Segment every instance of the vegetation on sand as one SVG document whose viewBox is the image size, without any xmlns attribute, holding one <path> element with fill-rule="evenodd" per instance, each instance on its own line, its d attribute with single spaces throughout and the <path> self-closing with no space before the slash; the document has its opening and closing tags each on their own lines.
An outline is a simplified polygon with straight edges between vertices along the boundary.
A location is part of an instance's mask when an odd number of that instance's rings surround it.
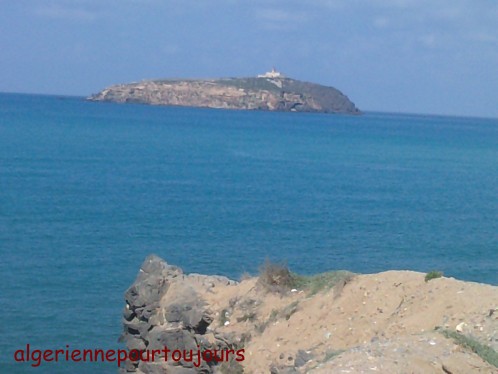
<svg viewBox="0 0 498 374">
<path fill-rule="evenodd" d="M 472 351 L 480 357 L 485 361 L 494 366 L 498 368 L 498 354 L 495 350 L 488 346 L 481 343 L 473 338 L 451 330 L 445 329 L 439 329 L 437 330 L 447 338 L 451 338 L 459 345 Z"/>
<path fill-rule="evenodd" d="M 428 272 L 425 277 L 425 282 L 427 282 L 433 279 L 440 278 L 443 276 L 443 272 L 439 271 L 437 271 L 433 270 L 433 271 Z"/>
<path fill-rule="evenodd" d="M 312 295 L 324 290 L 328 290 L 336 286 L 339 292 L 340 292 L 344 286 L 354 277 L 354 273 L 347 271 L 332 271 L 310 276 L 295 274 L 290 271 L 286 264 L 278 263 L 274 263 L 267 259 L 264 264 L 260 267 L 260 272 L 258 280 L 258 284 L 270 292 L 285 293 L 293 289 L 306 291 Z"/>
</svg>

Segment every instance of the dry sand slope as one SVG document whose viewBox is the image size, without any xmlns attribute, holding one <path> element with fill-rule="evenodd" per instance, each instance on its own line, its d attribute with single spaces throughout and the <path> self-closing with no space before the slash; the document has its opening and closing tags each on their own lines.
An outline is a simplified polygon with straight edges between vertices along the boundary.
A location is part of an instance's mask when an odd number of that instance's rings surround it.
<svg viewBox="0 0 498 374">
<path fill-rule="evenodd" d="M 251 334 L 245 346 L 246 356 L 244 367 L 246 373 L 269 373 L 272 368 L 275 373 L 295 372 L 322 373 L 498 373 L 498 369 L 483 360 L 469 349 L 456 344 L 453 339 L 447 338 L 439 331 L 434 331 L 437 326 L 469 337 L 498 350 L 498 287 L 443 278 L 424 281 L 424 274 L 410 271 L 390 271 L 377 274 L 356 276 L 343 287 L 323 291 L 311 296 L 303 291 L 290 292 L 284 295 L 265 292 L 255 278 L 246 280 L 237 285 L 214 287 L 204 291 L 202 295 L 216 316 L 210 328 L 219 331 Z"/>
<path fill-rule="evenodd" d="M 260 276 L 236 282 L 223 277 L 192 274 L 188 275 L 153 254 L 146 259 L 135 282 L 125 294 L 126 303 L 123 316 L 124 330 L 123 339 L 128 349 L 150 350 L 167 346 L 171 349 L 245 349 L 245 360 L 240 363 L 235 361 L 217 364 L 204 362 L 201 367 L 194 367 L 191 362 L 165 362 L 158 359 L 152 362 L 128 362 L 124 372 L 142 374 L 170 373 L 275 374 L 308 373 L 498 373 L 498 287 L 446 278 L 438 278 L 426 281 L 425 274 L 408 271 L 392 271 L 368 275 L 353 275 L 341 272 L 308 278 L 293 275 L 284 267 L 271 264 L 263 268 Z"/>
</svg>

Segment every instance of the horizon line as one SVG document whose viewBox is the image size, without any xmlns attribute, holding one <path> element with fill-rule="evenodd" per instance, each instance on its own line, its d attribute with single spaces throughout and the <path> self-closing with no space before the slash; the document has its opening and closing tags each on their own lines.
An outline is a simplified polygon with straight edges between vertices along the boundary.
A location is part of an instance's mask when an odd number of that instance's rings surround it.
<svg viewBox="0 0 498 374">
<path fill-rule="evenodd" d="M 411 112 L 402 112 L 389 110 L 367 109 L 359 109 L 364 114 L 376 114 L 397 115 L 420 116 L 445 117 L 467 118 L 472 119 L 498 120 L 498 116 L 484 116 L 464 114 L 453 114 L 433 113 L 421 112 L 423 113 Z M 90 95 L 62 94 L 44 93 L 22 92 L 0 91 L 0 95 L 15 95 L 38 96 L 60 97 L 65 98 L 85 99 Z M 142 105 L 156 107 L 174 107 L 170 105 L 161 105 L 139 104 Z M 125 103 L 128 105 L 133 105 L 136 103 Z M 203 109 L 202 107 L 190 107 L 190 108 L 198 108 Z M 244 110 L 242 111 L 255 112 L 250 110 Z M 189 107 L 185 106 L 185 108 L 189 108 Z M 273 113 L 279 113 L 278 111 Z"/>
</svg>

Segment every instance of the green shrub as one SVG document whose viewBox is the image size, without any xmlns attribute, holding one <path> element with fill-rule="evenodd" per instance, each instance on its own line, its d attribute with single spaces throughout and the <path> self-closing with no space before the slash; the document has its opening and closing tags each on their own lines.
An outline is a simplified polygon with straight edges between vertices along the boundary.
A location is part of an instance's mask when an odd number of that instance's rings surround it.
<svg viewBox="0 0 498 374">
<path fill-rule="evenodd" d="M 425 277 L 425 282 L 427 282 L 433 279 L 440 278 L 443 276 L 443 272 L 439 271 L 431 271 L 427 273 Z"/>
<path fill-rule="evenodd" d="M 344 350 L 327 350 L 325 353 L 325 358 L 324 356 L 323 362 L 326 362 L 331 360 L 346 351 Z"/>
<path fill-rule="evenodd" d="M 342 290 L 342 287 L 351 280 L 354 276 L 354 274 L 348 271 L 332 271 L 310 276 L 305 276 L 294 274 L 293 277 L 293 282 L 292 284 L 293 288 L 305 290 L 309 292 L 312 295 L 324 290 L 330 290 L 331 288 L 336 286 Z"/>
<path fill-rule="evenodd" d="M 458 344 L 463 347 L 471 350 L 485 361 L 494 366 L 498 368 L 498 354 L 495 350 L 488 346 L 481 343 L 473 338 L 451 330 L 445 329 L 438 329 L 439 332 L 443 334 L 446 338 L 450 338 L 454 340 Z"/>
</svg>

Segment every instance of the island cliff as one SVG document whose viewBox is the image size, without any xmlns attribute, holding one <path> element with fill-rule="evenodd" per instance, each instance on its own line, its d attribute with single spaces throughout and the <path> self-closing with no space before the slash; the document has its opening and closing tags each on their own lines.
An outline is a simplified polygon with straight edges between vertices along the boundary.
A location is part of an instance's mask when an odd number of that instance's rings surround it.
<svg viewBox="0 0 498 374">
<path fill-rule="evenodd" d="M 158 105 L 199 107 L 225 109 L 279 111 L 311 112 L 357 114 L 361 113 L 347 97 L 335 88 L 288 78 L 273 70 L 273 71 L 257 77 L 241 78 L 229 78 L 196 80 L 192 79 L 184 80 L 150 80 L 134 83 L 113 85 L 87 98 L 91 101 L 104 101 L 122 103 L 136 103 Z"/>
</svg>

